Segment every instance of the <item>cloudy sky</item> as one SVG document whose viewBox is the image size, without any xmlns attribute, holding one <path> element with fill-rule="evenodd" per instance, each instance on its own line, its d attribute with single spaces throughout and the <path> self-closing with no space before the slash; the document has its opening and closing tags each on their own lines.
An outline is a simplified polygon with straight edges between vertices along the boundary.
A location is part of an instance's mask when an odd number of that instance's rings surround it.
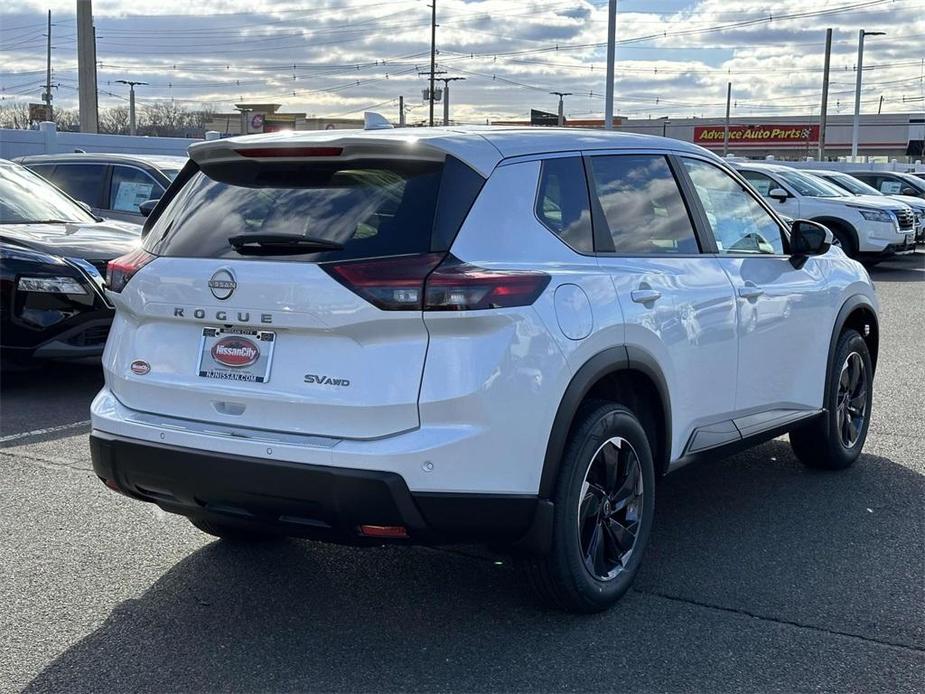
<svg viewBox="0 0 925 694">
<path fill-rule="evenodd" d="M 151 83 L 137 89 L 139 104 L 154 99 L 175 99 L 192 107 L 205 103 L 225 112 L 240 100 L 282 103 L 283 109 L 324 116 L 355 115 L 370 107 L 396 118 L 398 96 L 404 94 L 410 122 L 427 116 L 422 98 L 430 46 L 430 0 L 212 0 L 94 1 L 101 107 L 125 104 L 126 88 L 114 80 L 133 79 Z M 875 112 L 882 94 L 884 113 L 925 111 L 925 0 L 622 0 L 618 1 L 616 113 L 634 117 L 722 115 L 727 81 L 733 82 L 734 116 L 818 113 L 826 27 L 834 28 L 830 113 L 849 113 L 852 108 L 858 29 L 886 31 L 888 35 L 867 38 L 862 103 L 866 112 Z M 453 83 L 452 116 L 458 122 L 484 123 L 486 119 L 527 117 L 531 108 L 556 110 L 554 91 L 573 92 L 566 100 L 566 114 L 577 119 L 603 116 L 607 0 L 438 0 L 438 69 L 466 80 Z M 39 101 L 44 80 L 46 11 L 52 9 L 55 105 L 75 107 L 77 80 L 75 1 L 9 0 L 0 9 L 0 99 Z"/>
</svg>

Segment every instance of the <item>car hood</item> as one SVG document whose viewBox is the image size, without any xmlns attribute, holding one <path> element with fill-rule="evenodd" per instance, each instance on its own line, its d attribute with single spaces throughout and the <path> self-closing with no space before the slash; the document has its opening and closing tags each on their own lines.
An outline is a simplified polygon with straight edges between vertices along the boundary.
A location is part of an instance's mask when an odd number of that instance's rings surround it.
<svg viewBox="0 0 925 694">
<path fill-rule="evenodd" d="M 888 195 L 889 199 L 897 201 L 916 209 L 925 209 L 925 199 L 912 196 L 902 195 Z"/>
<path fill-rule="evenodd" d="M 0 240 L 57 256 L 84 258 L 88 260 L 108 260 L 129 252 L 138 247 L 141 242 L 141 226 L 124 222 L 107 221 L 103 222 L 79 223 L 7 224 L 0 225 Z"/>
<path fill-rule="evenodd" d="M 840 198 L 847 204 L 857 207 L 895 211 L 905 207 L 902 203 L 885 196 L 861 195 L 857 195 L 852 197 Z"/>
</svg>

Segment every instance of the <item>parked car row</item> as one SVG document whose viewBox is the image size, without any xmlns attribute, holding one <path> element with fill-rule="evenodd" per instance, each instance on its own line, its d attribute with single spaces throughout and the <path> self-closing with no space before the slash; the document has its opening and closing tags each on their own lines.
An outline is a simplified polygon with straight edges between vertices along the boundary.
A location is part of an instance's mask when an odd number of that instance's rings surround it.
<svg viewBox="0 0 925 694">
<path fill-rule="evenodd" d="M 21 157 L 15 160 L 52 182 L 76 200 L 86 203 L 95 214 L 107 218 L 139 223 L 144 220 L 140 206 L 145 202 L 159 199 L 186 162 L 186 157 L 169 156 L 113 154 L 57 154 Z"/>
<path fill-rule="evenodd" d="M 782 214 L 792 218 L 811 219 L 824 224 L 831 229 L 838 243 L 849 257 L 871 264 L 893 255 L 910 254 L 915 251 L 917 235 L 922 235 L 921 218 L 907 203 L 880 194 L 875 190 L 870 194 L 855 194 L 829 182 L 815 172 L 802 171 L 786 165 L 748 162 L 734 164 L 746 180 Z"/>
<path fill-rule="evenodd" d="M 79 203 L 25 167 L 0 159 L 0 364 L 7 369 L 29 364 L 33 359 L 69 359 L 97 357 L 102 353 L 113 317 L 113 305 L 104 292 L 104 278 L 109 261 L 137 247 L 140 242 L 140 225 L 114 220 L 106 221 L 92 214 L 85 203 Z"/>
</svg>

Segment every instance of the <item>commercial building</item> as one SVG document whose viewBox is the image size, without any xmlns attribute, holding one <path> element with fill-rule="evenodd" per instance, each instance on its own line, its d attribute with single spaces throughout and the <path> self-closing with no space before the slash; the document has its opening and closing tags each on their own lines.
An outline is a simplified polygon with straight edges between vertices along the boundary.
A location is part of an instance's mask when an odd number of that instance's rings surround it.
<svg viewBox="0 0 925 694">
<path fill-rule="evenodd" d="M 263 103 L 242 103 L 235 105 L 236 111 L 228 113 L 215 113 L 206 124 L 206 130 L 213 130 L 225 135 L 255 134 L 285 130 L 315 130 L 354 129 L 363 127 L 363 118 L 319 118 L 303 113 L 280 113 L 281 104 Z"/>
<path fill-rule="evenodd" d="M 770 155 L 777 159 L 792 160 L 818 157 L 820 130 L 819 116 L 750 117 L 730 118 L 728 152 L 736 156 L 762 159 Z M 862 157 L 884 161 L 912 162 L 925 158 L 925 113 L 889 113 L 865 115 L 860 117 L 858 154 Z M 614 128 L 621 131 L 664 136 L 695 143 L 721 155 L 724 150 L 725 118 L 685 118 L 634 119 L 614 117 Z M 851 156 L 853 115 L 828 115 L 826 132 L 825 158 L 831 160 Z M 565 126 L 580 128 L 603 128 L 603 119 L 566 119 Z M 540 121 L 534 118 L 529 121 L 495 121 L 499 125 L 553 125 L 556 120 Z"/>
<path fill-rule="evenodd" d="M 802 159 L 808 157 L 818 158 L 820 127 L 818 116 L 784 116 L 776 117 L 730 118 L 728 153 L 749 158 L 764 158 L 770 154 L 779 159 Z M 882 160 L 913 161 L 923 158 L 923 144 L 925 140 L 925 113 L 886 113 L 862 115 L 860 119 L 858 156 Z M 623 119 L 618 127 L 625 131 L 661 135 L 695 143 L 720 154 L 724 151 L 724 118 L 686 119 Z M 828 115 L 825 141 L 825 158 L 833 160 L 851 155 L 853 115 Z"/>
</svg>

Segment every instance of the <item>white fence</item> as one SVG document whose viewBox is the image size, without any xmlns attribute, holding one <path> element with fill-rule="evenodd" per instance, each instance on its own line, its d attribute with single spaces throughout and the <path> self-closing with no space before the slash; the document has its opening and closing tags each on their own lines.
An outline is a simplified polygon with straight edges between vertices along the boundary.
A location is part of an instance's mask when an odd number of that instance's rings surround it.
<svg viewBox="0 0 925 694">
<path fill-rule="evenodd" d="M 810 158 L 798 160 L 791 160 L 777 159 L 772 156 L 767 157 L 763 160 L 752 160 L 745 157 L 733 155 L 727 155 L 726 160 L 730 161 L 748 163 L 756 163 L 760 162 L 788 166 L 803 169 L 815 169 L 841 171 L 859 171 L 863 170 L 876 171 L 894 171 L 903 173 L 910 172 L 925 172 L 925 163 L 921 160 L 917 160 L 913 163 L 899 162 L 895 161 L 887 162 L 860 161 L 854 162 L 842 160 L 834 161 L 821 161 Z"/>
<path fill-rule="evenodd" d="M 60 154 L 81 151 L 86 152 L 163 155 L 177 155 L 186 156 L 189 145 L 202 140 L 189 138 L 153 137 L 139 136 L 111 135 L 57 131 L 54 123 L 43 121 L 36 130 L 0 129 L 0 158 L 11 159 L 16 157 L 39 154 Z M 220 134 L 208 132 L 205 139 L 216 139 Z"/>
</svg>

